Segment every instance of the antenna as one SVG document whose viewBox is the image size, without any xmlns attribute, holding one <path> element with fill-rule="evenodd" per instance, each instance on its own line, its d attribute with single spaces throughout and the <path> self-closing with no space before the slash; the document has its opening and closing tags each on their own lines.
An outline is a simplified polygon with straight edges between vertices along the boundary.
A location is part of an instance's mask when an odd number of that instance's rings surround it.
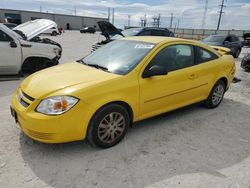
<svg viewBox="0 0 250 188">
<path fill-rule="evenodd" d="M 203 17 L 202 22 L 202 29 L 205 29 L 206 21 L 207 12 L 208 6 L 208 0 L 206 0 L 205 8 Z"/>
<path fill-rule="evenodd" d="M 227 7 L 224 5 L 225 0 L 222 0 L 222 4 L 220 5 L 219 18 L 217 28 L 217 30 L 219 30 L 221 21 L 222 14 L 224 13 L 223 10 L 223 8 Z"/>
</svg>

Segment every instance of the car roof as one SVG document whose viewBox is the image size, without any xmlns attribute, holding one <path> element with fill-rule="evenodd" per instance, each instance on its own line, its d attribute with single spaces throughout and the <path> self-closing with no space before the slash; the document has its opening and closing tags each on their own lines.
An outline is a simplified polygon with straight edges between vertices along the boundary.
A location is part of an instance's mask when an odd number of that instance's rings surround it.
<svg viewBox="0 0 250 188">
<path fill-rule="evenodd" d="M 134 36 L 132 37 L 127 37 L 120 39 L 123 40 L 129 40 L 143 42 L 151 43 L 156 44 L 163 42 L 190 42 L 194 43 L 196 41 L 191 40 L 176 38 L 172 37 L 168 37 L 152 36 Z"/>
</svg>

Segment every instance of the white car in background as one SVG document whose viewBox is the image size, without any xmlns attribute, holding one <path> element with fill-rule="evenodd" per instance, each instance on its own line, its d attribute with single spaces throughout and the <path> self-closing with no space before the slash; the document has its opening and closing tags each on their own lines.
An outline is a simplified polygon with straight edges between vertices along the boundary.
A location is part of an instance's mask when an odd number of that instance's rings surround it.
<svg viewBox="0 0 250 188">
<path fill-rule="evenodd" d="M 49 39 L 45 38 L 41 38 L 38 36 L 49 28 L 56 27 L 56 23 L 50 20 L 44 19 L 38 19 L 36 20 L 30 21 L 17 26 L 12 30 L 7 27 L 3 24 L 0 24 L 0 75 L 17 74 L 21 72 L 34 72 L 42 69 L 48 67 L 52 66 L 57 65 L 61 56 L 62 50 L 61 45 Z"/>
<path fill-rule="evenodd" d="M 50 34 L 51 36 L 55 36 L 60 34 L 60 33 L 57 26 L 56 26 L 54 27 L 53 27 L 49 29 L 42 33 L 43 34 Z"/>
</svg>

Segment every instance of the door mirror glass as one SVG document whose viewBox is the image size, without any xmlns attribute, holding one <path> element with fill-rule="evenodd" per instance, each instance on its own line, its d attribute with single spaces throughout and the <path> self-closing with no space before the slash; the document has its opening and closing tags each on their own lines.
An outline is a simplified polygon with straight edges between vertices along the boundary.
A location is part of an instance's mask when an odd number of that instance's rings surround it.
<svg viewBox="0 0 250 188">
<path fill-rule="evenodd" d="M 222 43 L 225 45 L 228 45 L 229 43 L 230 42 L 226 40 Z"/>
<path fill-rule="evenodd" d="M 148 69 L 146 69 L 143 73 L 142 77 L 144 78 L 148 78 L 154 76 L 166 75 L 167 73 L 166 69 L 164 67 L 156 65 L 154 65 Z"/>
</svg>

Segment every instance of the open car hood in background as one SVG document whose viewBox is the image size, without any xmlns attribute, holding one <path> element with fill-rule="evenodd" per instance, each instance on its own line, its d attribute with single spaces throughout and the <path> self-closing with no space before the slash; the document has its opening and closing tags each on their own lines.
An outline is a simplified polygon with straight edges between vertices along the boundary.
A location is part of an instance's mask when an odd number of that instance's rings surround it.
<svg viewBox="0 0 250 188">
<path fill-rule="evenodd" d="M 28 41 L 35 37 L 47 30 L 53 27 L 55 27 L 58 25 L 55 22 L 47 19 L 37 19 L 35 20 L 26 22 L 17 26 L 18 27 L 13 28 L 13 30 L 21 31 L 26 37 Z"/>
<path fill-rule="evenodd" d="M 109 37 L 117 34 L 123 36 L 124 38 L 124 36 L 114 25 L 109 22 L 105 21 L 99 21 L 97 22 L 100 29 L 103 35 L 107 38 L 109 38 Z"/>
</svg>

